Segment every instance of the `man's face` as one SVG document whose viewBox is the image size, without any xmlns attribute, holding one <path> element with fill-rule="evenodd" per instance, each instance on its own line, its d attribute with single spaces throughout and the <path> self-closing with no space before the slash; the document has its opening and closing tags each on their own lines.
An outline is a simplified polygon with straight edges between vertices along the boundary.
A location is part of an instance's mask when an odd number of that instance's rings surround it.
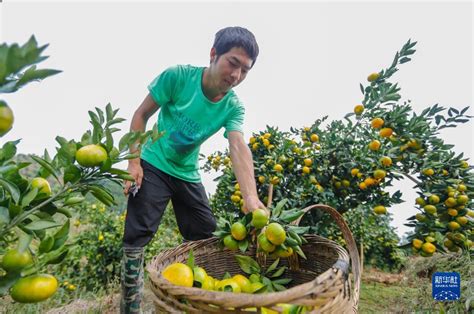
<svg viewBox="0 0 474 314">
<path fill-rule="evenodd" d="M 251 68 L 253 60 L 249 57 L 243 48 L 238 47 L 234 47 L 226 53 L 219 56 L 217 56 L 214 47 L 211 51 L 211 70 L 212 80 L 214 84 L 220 91 L 225 92 L 236 86 L 242 82 Z"/>
</svg>

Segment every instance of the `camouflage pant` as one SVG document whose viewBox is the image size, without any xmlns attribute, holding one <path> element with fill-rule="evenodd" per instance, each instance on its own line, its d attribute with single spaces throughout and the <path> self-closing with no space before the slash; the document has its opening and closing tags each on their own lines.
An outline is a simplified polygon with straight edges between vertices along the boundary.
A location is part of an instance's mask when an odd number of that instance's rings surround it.
<svg viewBox="0 0 474 314">
<path fill-rule="evenodd" d="M 143 284 L 143 275 L 144 271 L 143 267 L 144 251 L 142 247 L 124 247 L 123 249 L 124 253 L 122 262 L 121 279 L 122 292 L 120 308 L 120 312 L 125 314 L 140 313 L 140 305 L 142 296 Z"/>
</svg>

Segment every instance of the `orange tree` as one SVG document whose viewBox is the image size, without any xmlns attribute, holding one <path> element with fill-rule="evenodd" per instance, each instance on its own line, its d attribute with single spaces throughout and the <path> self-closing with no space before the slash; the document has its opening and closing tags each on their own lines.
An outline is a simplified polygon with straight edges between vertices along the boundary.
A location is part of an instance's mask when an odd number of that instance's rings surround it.
<svg viewBox="0 0 474 314">
<path fill-rule="evenodd" d="M 472 247 L 472 199 L 474 192 L 472 168 L 462 154 L 457 155 L 451 150 L 454 146 L 446 144 L 439 137 L 440 131 L 468 121 L 472 117 L 466 115 L 467 107 L 461 110 L 434 105 L 416 114 L 408 101 L 401 102 L 400 88 L 389 81 L 400 65 L 409 61 L 415 52 L 415 42 L 408 41 L 396 55 L 389 68 L 368 75 L 368 85 L 360 85 L 363 96 L 360 104 L 355 106 L 343 119 L 328 122 L 326 117 L 317 120 L 309 127 L 291 128 L 289 132 L 283 132 L 273 127 L 251 135 L 248 144 L 253 153 L 258 193 L 266 202 L 270 182 L 274 187 L 274 200 L 288 199 L 289 208 L 301 208 L 314 203 L 323 203 L 333 206 L 347 217 L 359 243 L 363 243 L 369 260 L 383 260 L 390 255 L 391 263 L 396 262 L 398 254 L 396 250 L 398 239 L 390 225 L 390 215 L 386 208 L 403 201 L 401 192 L 388 193 L 387 188 L 404 177 L 413 181 L 419 196 L 416 200 L 413 217 L 406 224 L 414 228 L 414 234 L 409 237 L 413 250 L 429 257 L 436 251 L 461 250 L 469 251 Z M 222 170 L 216 192 L 210 201 L 217 212 L 232 211 L 239 215 L 243 202 L 233 173 L 228 151 L 211 154 L 203 167 L 205 171 Z M 339 234 L 323 216 L 316 212 L 303 219 L 303 224 L 311 226 L 311 230 L 343 242 Z"/>
<path fill-rule="evenodd" d="M 125 120 L 116 116 L 118 111 L 109 104 L 104 111 L 98 108 L 94 111 L 89 111 L 92 129 L 85 132 L 80 140 L 68 140 L 60 136 L 56 138 L 59 145 L 56 154 L 52 159 L 46 150 L 43 157 L 31 156 L 32 160 L 40 166 L 37 174 L 33 177 L 27 177 L 23 174 L 30 163 L 15 160 L 18 141 L 5 142 L 0 151 L 0 296 L 10 293 L 14 300 L 27 303 L 45 300 L 55 293 L 58 284 L 54 276 L 40 273 L 46 265 L 59 263 L 68 255 L 69 246 L 66 242 L 68 238 L 72 211 L 83 202 L 85 196 L 90 194 L 105 205 L 109 206 L 115 203 L 114 197 L 106 187 L 107 181 L 121 185 L 123 179 L 131 179 L 126 171 L 114 168 L 115 164 L 135 156 L 128 153 L 131 145 L 140 145 L 150 138 L 156 140 L 159 136 L 156 126 L 146 133 L 130 132 L 124 135 L 115 147 L 113 133 L 121 130 L 115 126 Z M 56 70 L 37 69 L 36 64 L 47 58 L 41 54 L 48 45 L 39 47 L 33 35 L 24 45 L 0 45 L 0 93 L 10 93 L 35 80 L 40 80 L 60 72 Z M 0 131 L 1 137 L 11 129 L 13 122 L 13 112 L 5 101 L 0 101 Z M 50 181 L 55 183 L 51 189 Z"/>
</svg>

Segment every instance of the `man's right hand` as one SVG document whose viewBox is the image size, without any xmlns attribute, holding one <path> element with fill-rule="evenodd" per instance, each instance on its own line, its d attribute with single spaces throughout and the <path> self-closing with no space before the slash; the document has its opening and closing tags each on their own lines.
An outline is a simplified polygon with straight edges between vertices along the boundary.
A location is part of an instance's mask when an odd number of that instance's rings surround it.
<svg viewBox="0 0 474 314">
<path fill-rule="evenodd" d="M 140 158 L 136 158 L 136 159 L 129 160 L 129 162 L 127 170 L 131 176 L 135 179 L 135 183 L 138 189 L 140 188 L 142 182 L 143 174 L 143 169 L 141 166 L 140 162 Z M 128 195 L 132 182 L 130 181 L 125 181 L 124 194 Z"/>
</svg>

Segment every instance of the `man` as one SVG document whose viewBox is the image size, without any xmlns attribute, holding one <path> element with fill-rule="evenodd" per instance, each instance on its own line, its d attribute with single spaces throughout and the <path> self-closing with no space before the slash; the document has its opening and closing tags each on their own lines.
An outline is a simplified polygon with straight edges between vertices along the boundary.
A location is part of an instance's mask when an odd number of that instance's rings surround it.
<svg viewBox="0 0 474 314">
<path fill-rule="evenodd" d="M 167 204 L 171 200 L 180 232 L 185 240 L 197 240 L 211 237 L 216 225 L 198 170 L 199 147 L 204 141 L 224 127 L 225 131 L 224 135 L 229 141 L 230 153 L 234 171 L 244 200 L 244 212 L 252 211 L 258 208 L 264 208 L 257 195 L 251 152 L 243 139 L 242 126 L 244 115 L 244 107 L 232 89 L 243 81 L 255 62 L 259 51 L 254 35 L 243 27 L 228 27 L 217 32 L 213 46 L 210 52 L 210 67 L 198 67 L 187 65 L 181 65 L 169 68 L 159 75 L 148 87 L 149 93 L 134 114 L 131 124 L 131 130 L 144 131 L 148 119 L 159 109 L 158 122 L 159 131 L 164 131 L 164 136 L 154 143 L 147 143 L 140 152 L 141 158 L 130 160 L 128 170 L 135 180 L 134 191 L 131 190 L 131 182 L 126 182 L 124 193 L 129 195 L 123 243 L 124 247 L 124 257 L 122 271 L 122 294 L 121 311 L 127 313 L 136 313 L 140 311 L 141 291 L 143 284 L 143 248 L 153 237 L 157 229 Z"/>
</svg>

